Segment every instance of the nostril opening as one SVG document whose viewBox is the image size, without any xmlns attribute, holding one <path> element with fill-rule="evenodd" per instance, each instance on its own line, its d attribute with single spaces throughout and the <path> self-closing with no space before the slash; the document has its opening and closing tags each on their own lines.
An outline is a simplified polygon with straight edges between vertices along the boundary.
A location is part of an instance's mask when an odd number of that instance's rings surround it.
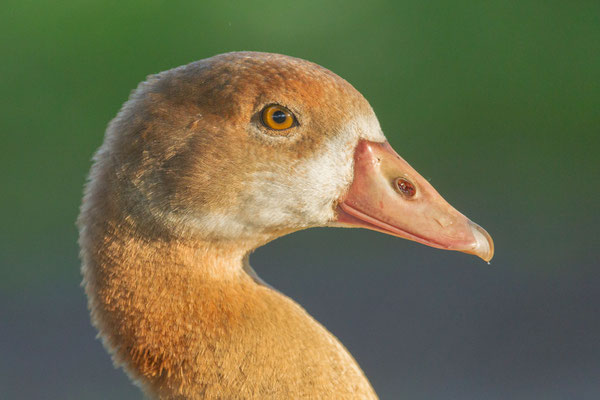
<svg viewBox="0 0 600 400">
<path fill-rule="evenodd" d="M 404 178 L 396 178 L 394 182 L 394 187 L 399 193 L 408 198 L 414 197 L 416 193 L 416 187 L 408 180 Z"/>
</svg>

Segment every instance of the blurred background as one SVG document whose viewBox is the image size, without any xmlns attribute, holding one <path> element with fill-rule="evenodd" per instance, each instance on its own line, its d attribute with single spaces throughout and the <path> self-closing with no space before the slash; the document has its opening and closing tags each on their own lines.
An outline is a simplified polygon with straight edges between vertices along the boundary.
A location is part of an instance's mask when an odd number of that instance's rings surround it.
<svg viewBox="0 0 600 400">
<path fill-rule="evenodd" d="M 465 254 L 442 251 L 365 230 L 315 229 L 288 236 L 259 249 L 250 260 L 263 279 L 299 302 L 342 341 L 358 361 L 382 399 L 600 399 L 600 262 L 598 254 L 600 139 L 600 2 L 595 0 L 553 1 L 516 0 L 464 1 L 251 1 L 46 1 L 4 0 L 0 8 L 0 132 L 0 210 L 0 399 L 142 399 L 141 395 L 120 370 L 115 370 L 90 325 L 80 278 L 75 221 L 90 158 L 102 141 L 104 129 L 138 82 L 150 74 L 233 49 L 284 53 L 317 62 L 345 78 L 369 99 L 392 146 L 439 190 L 448 201 L 491 233 L 496 242 L 496 256 L 490 265 Z"/>
</svg>

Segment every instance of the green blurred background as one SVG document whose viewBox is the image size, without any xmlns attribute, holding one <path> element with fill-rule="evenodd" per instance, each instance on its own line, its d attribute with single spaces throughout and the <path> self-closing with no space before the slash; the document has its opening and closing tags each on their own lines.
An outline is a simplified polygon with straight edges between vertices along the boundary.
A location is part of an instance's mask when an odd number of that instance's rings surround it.
<svg viewBox="0 0 600 400">
<path fill-rule="evenodd" d="M 77 236 L 74 224 L 91 155 L 101 143 L 105 127 L 137 84 L 150 74 L 226 51 L 251 50 L 283 53 L 311 60 L 343 76 L 369 99 L 390 142 L 450 203 L 487 229 L 495 239 L 497 254 L 490 267 L 468 255 L 445 252 L 367 231 L 323 229 L 304 231 L 274 242 L 259 250 L 250 261 L 266 281 L 300 302 L 343 341 L 357 359 L 383 399 L 600 399 L 600 262 L 597 250 L 599 216 L 600 50 L 600 1 L 549 1 L 272 1 L 27 1 L 5 0 L 0 7 L 1 170 L 0 285 L 0 399 L 129 399 L 142 397 L 121 371 L 115 370 L 91 328 L 80 283 Z"/>
</svg>

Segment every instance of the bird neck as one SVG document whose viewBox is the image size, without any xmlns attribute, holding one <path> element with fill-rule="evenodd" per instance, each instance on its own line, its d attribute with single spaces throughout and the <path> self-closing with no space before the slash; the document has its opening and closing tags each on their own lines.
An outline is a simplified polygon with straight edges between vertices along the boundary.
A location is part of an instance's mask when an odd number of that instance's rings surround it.
<svg viewBox="0 0 600 400">
<path fill-rule="evenodd" d="M 341 343 L 292 300 L 262 284 L 245 271 L 247 256 L 257 245 L 256 241 L 229 242 L 142 237 L 133 229 L 124 228 L 125 224 L 87 221 L 84 213 L 80 241 L 82 250 L 84 283 L 94 324 L 117 366 L 121 366 L 150 397 L 175 399 L 228 398 L 326 398 L 338 393 L 345 397 L 376 398 L 373 390 L 356 363 Z"/>
<path fill-rule="evenodd" d="M 224 332 L 240 318 L 242 310 L 237 305 L 246 303 L 245 297 L 256 295 L 254 288 L 257 284 L 243 269 L 248 254 L 256 244 L 252 242 L 213 242 L 195 239 L 155 238 L 140 237 L 137 231 L 122 224 L 104 222 L 97 224 L 89 223 L 81 238 L 84 282 L 94 325 L 98 328 L 105 345 L 112 354 L 116 365 L 121 366 L 150 394 L 171 397 L 174 392 L 184 396 L 192 381 L 198 381 L 198 352 L 207 346 L 215 346 Z"/>
</svg>

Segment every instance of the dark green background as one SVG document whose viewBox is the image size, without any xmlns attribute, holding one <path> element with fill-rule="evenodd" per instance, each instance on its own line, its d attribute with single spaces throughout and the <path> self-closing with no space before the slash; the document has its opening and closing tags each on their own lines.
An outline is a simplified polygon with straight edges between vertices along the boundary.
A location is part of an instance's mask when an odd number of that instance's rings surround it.
<svg viewBox="0 0 600 400">
<path fill-rule="evenodd" d="M 147 75 L 226 51 L 253 50 L 283 53 L 315 61 L 345 78 L 369 99 L 391 144 L 444 195 L 450 203 L 487 229 L 495 239 L 497 254 L 490 267 L 467 255 L 436 250 L 372 232 L 353 230 L 311 230 L 283 238 L 259 250 L 250 260 L 263 278 L 301 303 L 343 341 L 358 360 L 382 398 L 441 399 L 582 399 L 600 398 L 600 262 L 597 251 L 599 217 L 600 49 L 600 1 L 296 1 L 292 2 L 170 1 L 4 1 L 0 8 L 1 171 L 0 208 L 0 398 L 97 399 L 142 398 L 121 371 L 115 371 L 90 326 L 81 289 L 74 222 L 92 153 L 101 144 L 103 131 L 133 88 Z"/>
</svg>

